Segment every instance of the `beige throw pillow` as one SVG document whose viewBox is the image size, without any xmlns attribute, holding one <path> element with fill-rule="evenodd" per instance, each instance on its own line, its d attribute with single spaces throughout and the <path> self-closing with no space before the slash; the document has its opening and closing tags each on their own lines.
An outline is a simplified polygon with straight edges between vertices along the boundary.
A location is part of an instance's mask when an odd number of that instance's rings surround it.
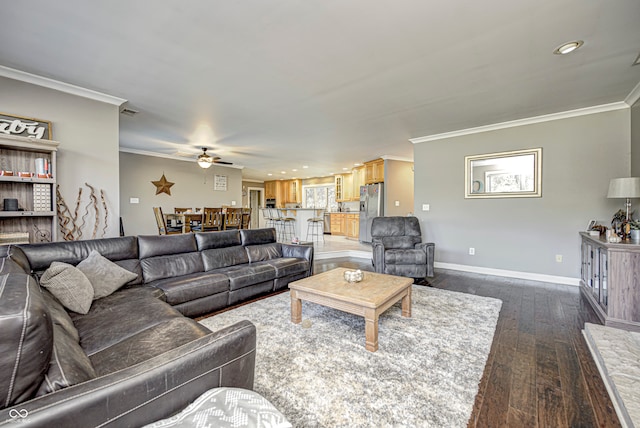
<svg viewBox="0 0 640 428">
<path fill-rule="evenodd" d="M 97 250 L 92 250 L 88 257 L 77 265 L 77 268 L 89 279 L 94 291 L 93 301 L 108 296 L 127 283 L 137 278 L 137 274 L 129 271 L 121 267 L 104 257 Z"/>
<path fill-rule="evenodd" d="M 48 289 L 68 310 L 82 314 L 86 314 L 89 310 L 91 306 L 94 294 L 94 290 L 88 278 L 78 269 L 70 264 L 59 262 L 53 262 L 47 270 L 42 275 L 40 281 L 41 286 Z"/>
</svg>

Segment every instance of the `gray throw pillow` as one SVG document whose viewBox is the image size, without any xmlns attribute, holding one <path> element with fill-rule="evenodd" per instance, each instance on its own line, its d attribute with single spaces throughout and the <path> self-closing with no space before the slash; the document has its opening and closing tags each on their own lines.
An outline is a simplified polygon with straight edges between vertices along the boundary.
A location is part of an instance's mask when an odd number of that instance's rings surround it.
<svg viewBox="0 0 640 428">
<path fill-rule="evenodd" d="M 91 306 L 94 294 L 93 288 L 88 278 L 78 269 L 70 264 L 59 262 L 53 262 L 47 270 L 42 275 L 40 281 L 41 286 L 48 289 L 68 310 L 82 314 L 86 314 L 89 310 Z"/>
<path fill-rule="evenodd" d="M 137 278 L 137 274 L 129 271 L 121 267 L 104 257 L 97 250 L 92 250 L 88 257 L 76 266 L 89 280 L 94 290 L 93 300 L 96 300 L 108 296 L 127 283 Z"/>
</svg>

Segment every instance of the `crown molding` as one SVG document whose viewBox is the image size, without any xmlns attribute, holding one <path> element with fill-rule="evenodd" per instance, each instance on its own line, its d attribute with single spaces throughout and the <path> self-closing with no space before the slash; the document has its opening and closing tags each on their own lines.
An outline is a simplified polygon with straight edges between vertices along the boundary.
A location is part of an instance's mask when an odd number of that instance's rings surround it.
<svg viewBox="0 0 640 428">
<path fill-rule="evenodd" d="M 640 82 L 639 82 L 624 100 L 630 107 L 634 105 L 640 98 Z"/>
<path fill-rule="evenodd" d="M 564 119 L 581 116 L 612 111 L 630 108 L 628 103 L 624 101 L 612 103 L 578 109 L 562 112 L 521 119 L 455 131 L 431 135 L 409 139 L 411 143 L 416 144 L 444 139 L 485 132 L 533 124 Z"/>
<path fill-rule="evenodd" d="M 161 158 L 180 161 L 196 163 L 197 162 L 196 158 L 187 158 L 180 156 L 171 155 L 153 152 L 135 149 L 120 147 L 119 150 L 121 152 L 134 154 Z M 211 166 L 239 169 L 244 169 L 245 167 L 241 165 L 235 165 L 217 164 L 215 163 Z"/>
<path fill-rule="evenodd" d="M 29 73 L 0 65 L 0 76 L 32 84 L 62 92 L 81 97 L 113 105 L 120 106 L 126 102 L 127 100 L 67 83 Z"/>
<path fill-rule="evenodd" d="M 384 160 L 393 160 L 400 161 L 409 162 L 413 163 L 415 161 L 411 158 L 407 158 L 398 156 L 388 155 L 384 155 L 379 157 Z"/>
<path fill-rule="evenodd" d="M 242 181 L 245 182 L 260 183 L 264 183 L 264 180 L 252 179 L 247 178 L 243 178 Z"/>
</svg>

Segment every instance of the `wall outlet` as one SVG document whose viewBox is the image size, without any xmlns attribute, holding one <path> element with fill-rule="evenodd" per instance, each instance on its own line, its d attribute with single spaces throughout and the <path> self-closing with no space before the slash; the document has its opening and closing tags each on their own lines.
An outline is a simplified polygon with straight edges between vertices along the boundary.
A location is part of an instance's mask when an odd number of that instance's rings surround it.
<svg viewBox="0 0 640 428">
<path fill-rule="evenodd" d="M 563 256 L 559 254 L 558 253 L 555 257 L 556 262 L 561 263 L 562 263 L 563 259 Z"/>
<path fill-rule="evenodd" d="M 469 249 L 469 255 L 475 255 L 475 248 L 471 247 Z"/>
<path fill-rule="evenodd" d="M 231 201 L 231 206 L 236 206 L 236 201 Z"/>
<path fill-rule="evenodd" d="M 400 201 L 396 200 L 395 202 L 395 206 L 397 207 L 400 206 Z"/>
<path fill-rule="evenodd" d="M 130 200 L 130 204 L 138 204 L 139 202 L 139 198 L 137 198 L 131 197 Z"/>
<path fill-rule="evenodd" d="M 429 211 L 430 209 L 430 205 L 428 204 L 423 204 L 422 207 L 422 211 Z"/>
</svg>

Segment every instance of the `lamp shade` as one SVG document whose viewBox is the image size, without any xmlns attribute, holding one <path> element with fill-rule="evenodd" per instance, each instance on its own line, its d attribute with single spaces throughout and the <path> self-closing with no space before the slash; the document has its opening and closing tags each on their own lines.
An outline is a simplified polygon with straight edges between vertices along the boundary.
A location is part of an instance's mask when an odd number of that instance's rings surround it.
<svg viewBox="0 0 640 428">
<path fill-rule="evenodd" d="M 626 178 L 619 178 L 611 179 L 607 196 L 609 198 L 640 198 L 640 177 L 628 177 Z"/>
</svg>

